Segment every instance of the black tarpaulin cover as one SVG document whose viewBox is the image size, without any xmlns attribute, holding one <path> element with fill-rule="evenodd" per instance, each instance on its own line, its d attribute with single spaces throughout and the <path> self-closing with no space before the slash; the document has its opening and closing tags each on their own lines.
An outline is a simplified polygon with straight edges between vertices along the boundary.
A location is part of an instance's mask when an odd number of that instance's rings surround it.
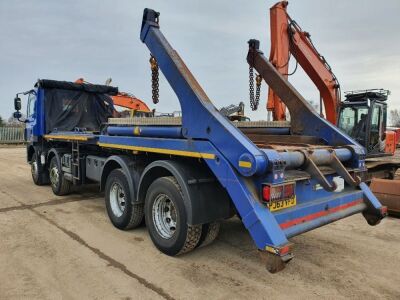
<svg viewBox="0 0 400 300">
<path fill-rule="evenodd" d="M 108 120 L 112 116 L 114 109 L 112 100 L 110 96 L 104 93 L 109 88 L 113 88 L 108 91 L 119 90 L 113 87 L 84 84 L 79 84 L 64 82 L 50 81 L 52 85 L 39 83 L 39 86 L 44 89 L 45 104 L 46 128 L 47 133 L 54 131 L 72 131 L 76 129 L 91 131 L 99 131 L 100 125 Z M 85 86 L 83 89 L 81 86 Z"/>
<path fill-rule="evenodd" d="M 44 89 L 54 89 L 52 88 L 67 90 L 83 91 L 95 93 L 99 93 L 111 95 L 118 95 L 118 88 L 111 86 L 94 84 L 80 83 L 71 82 L 65 81 L 61 81 L 45 79 L 39 79 L 35 85 L 36 87 L 40 87 Z"/>
</svg>

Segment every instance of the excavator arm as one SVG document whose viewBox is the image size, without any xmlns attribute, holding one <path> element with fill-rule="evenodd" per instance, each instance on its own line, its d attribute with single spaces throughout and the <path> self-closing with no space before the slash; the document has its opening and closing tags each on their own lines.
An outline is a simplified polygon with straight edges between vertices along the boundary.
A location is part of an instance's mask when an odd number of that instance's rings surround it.
<svg viewBox="0 0 400 300">
<path fill-rule="evenodd" d="M 287 14 L 288 1 L 281 1 L 274 5 L 270 10 L 271 48 L 269 60 L 281 74 L 286 78 L 288 77 L 288 68 L 291 54 L 297 62 L 304 70 L 319 90 L 325 109 L 326 119 L 336 125 L 339 105 L 340 103 L 340 86 L 335 76 L 326 60 L 319 53 L 314 46 L 310 38 L 310 34 L 302 30 L 298 24 Z M 286 107 L 281 100 L 271 88 L 269 88 L 267 107 L 268 111 L 272 111 L 274 120 L 286 120 Z"/>
<path fill-rule="evenodd" d="M 116 95 L 111 97 L 113 101 L 114 105 L 122 107 L 131 109 L 137 111 L 144 112 L 148 112 L 152 111 L 150 109 L 144 102 L 132 95 L 127 93 L 126 93 L 121 92 Z"/>
</svg>

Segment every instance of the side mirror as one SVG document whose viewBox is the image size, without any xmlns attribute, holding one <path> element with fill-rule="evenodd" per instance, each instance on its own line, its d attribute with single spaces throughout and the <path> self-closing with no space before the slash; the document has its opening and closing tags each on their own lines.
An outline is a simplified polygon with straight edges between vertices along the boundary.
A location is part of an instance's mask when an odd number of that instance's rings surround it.
<svg viewBox="0 0 400 300">
<path fill-rule="evenodd" d="M 21 100 L 17 95 L 14 100 L 14 107 L 17 112 L 20 110 L 21 110 Z"/>
<path fill-rule="evenodd" d="M 17 111 L 13 113 L 13 118 L 18 119 L 20 119 L 22 116 L 21 112 Z"/>
</svg>

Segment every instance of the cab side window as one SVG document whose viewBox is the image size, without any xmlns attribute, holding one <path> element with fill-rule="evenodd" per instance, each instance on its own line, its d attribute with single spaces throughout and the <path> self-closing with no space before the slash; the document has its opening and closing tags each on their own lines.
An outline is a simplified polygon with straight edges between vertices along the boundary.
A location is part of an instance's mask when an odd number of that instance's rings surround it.
<svg viewBox="0 0 400 300">
<path fill-rule="evenodd" d="M 356 113 L 354 109 L 350 107 L 345 107 L 343 111 L 341 113 L 339 121 L 339 127 L 348 134 L 350 135 L 353 130 L 355 125 L 355 121 Z"/>
<path fill-rule="evenodd" d="M 32 93 L 30 93 L 28 99 L 28 104 L 27 117 L 29 118 L 33 118 L 35 116 L 36 104 L 36 95 Z"/>
<path fill-rule="evenodd" d="M 371 130 L 378 131 L 379 129 L 380 119 L 381 111 L 380 106 L 374 106 L 373 109 L 371 123 Z"/>
</svg>

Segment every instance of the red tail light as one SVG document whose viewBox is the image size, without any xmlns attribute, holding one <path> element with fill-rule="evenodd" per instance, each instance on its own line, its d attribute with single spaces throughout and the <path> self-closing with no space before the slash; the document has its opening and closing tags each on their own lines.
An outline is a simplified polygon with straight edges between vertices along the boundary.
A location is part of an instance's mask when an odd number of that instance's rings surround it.
<svg viewBox="0 0 400 300">
<path fill-rule="evenodd" d="M 265 185 L 263 188 L 263 197 L 264 201 L 269 202 L 270 198 L 270 186 Z"/>
<path fill-rule="evenodd" d="M 290 198 L 295 195 L 295 184 L 293 183 L 284 183 L 286 184 L 276 185 L 264 185 L 263 188 L 262 192 L 263 200 L 266 202 Z"/>
<path fill-rule="evenodd" d="M 288 184 L 284 186 L 284 196 L 285 198 L 289 198 L 293 196 L 295 191 L 294 190 L 294 183 L 290 184 Z"/>
</svg>

